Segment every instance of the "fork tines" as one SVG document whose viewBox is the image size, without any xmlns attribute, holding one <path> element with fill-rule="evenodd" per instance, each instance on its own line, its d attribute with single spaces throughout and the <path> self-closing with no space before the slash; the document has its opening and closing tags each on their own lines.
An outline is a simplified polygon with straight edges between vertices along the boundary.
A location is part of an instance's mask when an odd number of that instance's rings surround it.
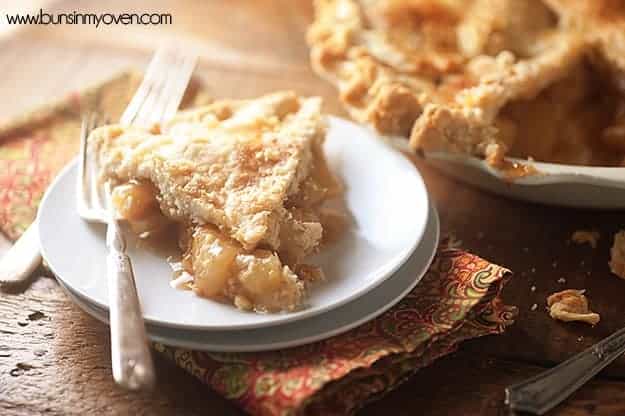
<svg viewBox="0 0 625 416">
<path fill-rule="evenodd" d="M 172 49 L 158 48 L 148 67 L 144 78 L 121 118 L 120 123 L 124 125 L 134 125 L 147 126 L 171 118 L 177 110 L 196 63 L 196 56 L 192 54 L 185 54 Z M 108 198 L 105 187 L 100 185 L 97 173 L 97 164 L 88 150 L 88 138 L 92 130 L 105 120 L 96 112 L 92 112 L 83 117 L 80 139 L 80 153 L 78 183 L 78 212 L 83 218 L 96 221 L 103 221 L 108 215 Z"/>
<path fill-rule="evenodd" d="M 78 170 L 78 210 L 80 215 L 84 218 L 101 221 L 103 217 L 104 200 L 97 182 L 98 178 L 94 168 L 94 164 L 88 149 L 88 138 L 90 134 L 103 120 L 101 116 L 96 112 L 91 112 L 84 116 L 82 122 L 80 136 L 80 148 Z"/>
<path fill-rule="evenodd" d="M 159 48 L 152 59 L 147 69 L 143 80 L 121 118 L 120 123 L 126 125 L 134 124 L 139 125 L 147 125 L 171 118 L 175 113 L 184 94 L 185 87 L 188 83 L 196 63 L 196 56 L 192 54 L 185 54 L 173 49 Z"/>
</svg>

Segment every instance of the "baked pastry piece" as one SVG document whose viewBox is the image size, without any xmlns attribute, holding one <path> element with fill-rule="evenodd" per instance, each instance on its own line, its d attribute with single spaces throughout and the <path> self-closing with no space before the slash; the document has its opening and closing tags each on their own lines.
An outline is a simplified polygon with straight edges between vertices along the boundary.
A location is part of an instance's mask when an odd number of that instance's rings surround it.
<svg viewBox="0 0 625 416">
<path fill-rule="evenodd" d="M 625 230 L 622 230 L 614 235 L 614 239 L 612 247 L 610 252 L 611 256 L 609 264 L 611 272 L 621 278 L 625 280 Z"/>
<path fill-rule="evenodd" d="M 567 322 L 576 321 L 585 322 L 595 326 L 600 320 L 600 315 L 590 310 L 588 300 L 585 295 L 585 290 L 568 289 L 550 295 L 547 299 L 547 305 L 549 309 L 550 316 L 555 319 Z"/>
<path fill-rule="evenodd" d="M 95 130 L 89 138 L 91 150 L 95 152 L 104 179 L 114 181 L 113 200 L 121 216 L 129 221 L 138 232 L 153 232 L 173 222 L 178 224 L 180 243 L 183 250 L 182 269 L 190 279 L 193 290 L 201 296 L 232 301 L 238 308 L 272 312 L 295 309 L 303 302 L 307 281 L 321 277 L 321 271 L 302 264 L 303 259 L 317 249 L 323 236 L 322 205 L 325 200 L 340 193 L 341 187 L 328 168 L 321 148 L 325 135 L 325 125 L 320 112 L 320 100 L 316 98 L 301 98 L 290 92 L 282 92 L 247 101 L 220 101 L 206 107 L 179 114 L 174 120 L 150 131 L 136 127 L 108 126 Z"/>
<path fill-rule="evenodd" d="M 409 136 L 412 147 L 419 151 L 463 153 L 485 158 L 494 166 L 505 167 L 504 155 L 555 162 L 602 165 L 620 165 L 625 159 L 625 103 L 613 67 L 622 65 L 623 56 L 613 42 L 623 45 L 623 13 L 613 13 L 613 22 L 598 18 L 583 24 L 581 4 L 592 3 L 597 16 L 607 8 L 623 12 L 625 4 L 612 0 L 587 1 L 541 0 L 319 0 L 315 2 L 316 18 L 308 33 L 313 69 L 338 86 L 341 100 L 355 120 L 370 124 L 382 134 Z"/>
<path fill-rule="evenodd" d="M 597 248 L 598 242 L 601 236 L 599 232 L 594 230 L 577 230 L 573 232 L 571 237 L 571 241 L 577 244 L 589 244 L 593 249 Z"/>
</svg>

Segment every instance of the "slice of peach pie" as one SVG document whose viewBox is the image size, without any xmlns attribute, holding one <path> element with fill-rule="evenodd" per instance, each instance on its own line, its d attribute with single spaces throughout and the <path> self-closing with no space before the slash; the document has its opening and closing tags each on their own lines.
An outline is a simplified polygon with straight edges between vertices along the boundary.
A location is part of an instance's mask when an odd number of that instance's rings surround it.
<svg viewBox="0 0 625 416">
<path fill-rule="evenodd" d="M 90 148 L 96 156 L 104 180 L 114 181 L 113 201 L 121 217 L 129 221 L 137 233 L 153 233 L 174 223 L 182 252 L 181 271 L 189 280 L 188 287 L 201 296 L 232 303 L 240 309 L 262 312 L 291 311 L 301 306 L 309 283 L 322 278 L 322 270 L 304 263 L 306 257 L 317 250 L 324 235 L 324 220 L 335 221 L 333 214 L 324 211 L 324 201 L 341 194 L 341 185 L 328 168 L 322 148 L 325 136 L 325 124 L 320 111 L 321 101 L 317 98 L 302 98 L 291 92 L 281 92 L 250 100 L 231 100 L 219 101 L 205 107 L 181 113 L 168 123 L 151 129 L 113 125 L 96 129 L 89 138 Z"/>
</svg>

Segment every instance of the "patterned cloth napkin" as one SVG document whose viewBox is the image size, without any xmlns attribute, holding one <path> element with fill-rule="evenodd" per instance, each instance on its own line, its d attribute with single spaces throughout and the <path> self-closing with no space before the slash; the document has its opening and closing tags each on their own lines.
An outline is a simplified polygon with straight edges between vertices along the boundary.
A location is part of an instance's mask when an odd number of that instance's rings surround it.
<svg viewBox="0 0 625 416">
<path fill-rule="evenodd" d="M 510 274 L 508 270 L 466 252 L 449 248 L 440 248 L 432 265 L 420 284 L 396 306 L 378 318 L 342 335 L 301 347 L 263 353 L 211 353 L 186 350 L 155 344 L 155 349 L 169 357 L 184 369 L 251 414 L 260 415 L 309 414 L 342 414 L 351 412 L 396 387 L 419 369 L 454 350 L 462 340 L 502 332 L 515 316 L 515 308 L 502 304 L 498 295 Z M 0 125 L 0 228 L 10 239 L 16 239 L 33 220 L 39 200 L 53 177 L 77 152 L 81 110 L 95 107 L 117 120 L 141 79 L 136 73 L 125 73 L 21 117 Z M 200 88 L 193 83 L 182 104 L 189 106 L 208 102 Z"/>
</svg>

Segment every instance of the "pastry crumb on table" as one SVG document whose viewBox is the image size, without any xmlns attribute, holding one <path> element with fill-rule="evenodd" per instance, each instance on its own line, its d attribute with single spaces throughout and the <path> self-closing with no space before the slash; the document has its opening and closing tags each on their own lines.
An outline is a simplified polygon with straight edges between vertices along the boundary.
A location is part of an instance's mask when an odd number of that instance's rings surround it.
<svg viewBox="0 0 625 416">
<path fill-rule="evenodd" d="M 576 230 L 571 237 L 571 241 L 578 244 L 589 244 L 592 248 L 596 248 L 601 235 L 598 231 L 584 230 Z"/>
<path fill-rule="evenodd" d="M 625 279 L 625 230 L 622 230 L 615 234 L 614 239 L 613 245 L 611 249 L 611 258 L 609 263 L 610 269 L 614 274 L 621 278 Z"/>
<path fill-rule="evenodd" d="M 588 300 L 584 294 L 586 290 L 567 289 L 550 295 L 547 299 L 547 303 L 550 316 L 554 319 L 567 322 L 576 321 L 589 323 L 594 326 L 600 321 L 600 315 L 591 311 L 589 307 Z"/>
</svg>

